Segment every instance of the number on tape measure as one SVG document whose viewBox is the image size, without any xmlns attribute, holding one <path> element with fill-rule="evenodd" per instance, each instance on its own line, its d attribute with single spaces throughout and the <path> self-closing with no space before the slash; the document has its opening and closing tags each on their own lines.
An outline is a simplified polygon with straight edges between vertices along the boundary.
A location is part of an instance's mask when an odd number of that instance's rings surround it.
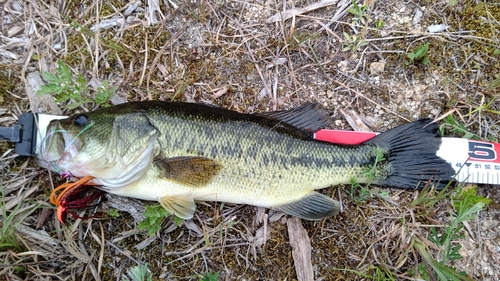
<svg viewBox="0 0 500 281">
<path fill-rule="evenodd" d="M 491 143 L 486 143 L 474 141 L 469 141 L 469 156 L 471 160 L 482 160 L 491 161 L 496 159 L 496 152 L 494 149 L 494 145 Z"/>
</svg>

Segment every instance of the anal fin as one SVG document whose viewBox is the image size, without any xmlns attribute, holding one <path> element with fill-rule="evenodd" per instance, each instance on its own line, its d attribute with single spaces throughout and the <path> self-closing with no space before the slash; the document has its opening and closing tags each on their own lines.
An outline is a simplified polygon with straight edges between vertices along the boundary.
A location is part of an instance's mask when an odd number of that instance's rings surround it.
<svg viewBox="0 0 500 281">
<path fill-rule="evenodd" d="M 196 209 L 196 205 L 192 197 L 182 196 L 164 196 L 158 200 L 161 206 L 167 210 L 171 214 L 173 214 L 178 217 L 187 220 L 192 218 Z"/>
<path fill-rule="evenodd" d="M 336 215 L 340 210 L 340 203 L 334 200 L 327 196 L 321 194 L 317 192 L 312 192 L 300 200 L 294 202 L 272 208 L 278 210 L 297 217 L 307 220 L 320 220 L 326 217 Z"/>
</svg>

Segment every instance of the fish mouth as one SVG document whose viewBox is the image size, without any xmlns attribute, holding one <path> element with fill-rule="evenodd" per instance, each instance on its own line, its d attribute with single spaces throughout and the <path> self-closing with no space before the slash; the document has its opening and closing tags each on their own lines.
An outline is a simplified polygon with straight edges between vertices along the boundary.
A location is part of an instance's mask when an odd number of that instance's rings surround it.
<svg viewBox="0 0 500 281">
<path fill-rule="evenodd" d="M 51 125 L 42 141 L 40 148 L 40 159 L 44 162 L 50 164 L 65 162 L 71 162 L 80 149 L 81 145 L 81 142 L 77 136 L 66 130 L 58 123 L 57 124 Z M 47 165 L 50 167 L 51 165 Z"/>
</svg>

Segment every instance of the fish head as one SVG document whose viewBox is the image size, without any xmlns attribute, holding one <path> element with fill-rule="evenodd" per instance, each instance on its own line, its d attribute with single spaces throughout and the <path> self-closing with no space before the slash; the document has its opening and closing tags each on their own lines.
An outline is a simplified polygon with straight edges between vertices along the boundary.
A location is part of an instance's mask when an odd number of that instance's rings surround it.
<svg viewBox="0 0 500 281">
<path fill-rule="evenodd" d="M 41 143 L 38 156 L 41 165 L 59 173 L 78 177 L 95 176 L 94 183 L 120 186 L 129 183 L 144 173 L 158 151 L 157 138 L 158 132 L 149 122 L 147 116 L 140 112 L 116 112 L 110 109 L 78 114 L 65 119 L 51 121 L 47 129 L 46 135 Z"/>
</svg>

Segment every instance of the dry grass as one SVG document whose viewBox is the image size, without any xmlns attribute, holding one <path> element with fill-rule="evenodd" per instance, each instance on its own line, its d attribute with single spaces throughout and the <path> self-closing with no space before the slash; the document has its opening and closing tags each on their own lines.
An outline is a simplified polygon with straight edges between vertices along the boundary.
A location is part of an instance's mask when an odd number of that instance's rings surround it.
<svg viewBox="0 0 500 281">
<path fill-rule="evenodd" d="M 86 77 L 92 90 L 96 90 L 105 79 L 120 89 L 111 102 L 142 100 L 177 100 L 209 103 L 243 112 L 254 112 L 292 108 L 308 102 L 319 102 L 329 109 L 335 128 L 350 128 L 343 113 L 350 109 L 361 120 L 371 120 L 375 130 L 382 131 L 406 121 L 425 117 L 442 118 L 449 113 L 470 132 L 484 138 L 497 140 L 500 129 L 498 89 L 489 88 L 500 68 L 494 49 L 500 49 L 500 6 L 494 3 L 479 8 L 474 1 L 459 1 L 458 7 L 450 8 L 447 1 L 372 1 L 363 22 L 353 23 L 353 16 L 346 11 L 351 1 L 321 1 L 326 7 L 297 14 L 287 20 L 265 21 L 278 12 L 312 5 L 315 1 L 144 1 L 127 3 L 119 1 L 11 1 L 3 2 L 0 43 L 0 126 L 10 125 L 25 110 L 57 114 L 65 107 L 32 95 L 36 85 L 30 78 L 43 71 L 54 72 L 58 59 Z M 294 280 L 309 273 L 296 274 L 289 233 L 289 219 L 272 211 L 251 207 L 210 203 L 200 206 L 195 218 L 178 227 L 168 218 L 157 236 L 151 237 L 134 229 L 145 202 L 109 196 L 107 201 L 85 212 L 105 212 L 111 208 L 119 208 L 121 217 L 72 221 L 64 227 L 55 220 L 47 196 L 60 178 L 40 170 L 32 160 L 16 156 L 11 145 L 1 143 L 0 156 L 2 199 L 2 240 L 8 238 L 12 246 L 2 248 L 0 274 L 10 280 L 124 280 L 131 266 L 148 263 L 155 280 L 198 280 L 201 273 L 220 272 L 220 280 Z M 421 243 L 437 258 L 441 249 L 428 241 L 430 226 L 440 227 L 449 221 L 451 206 L 446 199 L 430 204 L 414 204 L 421 193 L 371 188 L 373 195 L 359 202 L 360 191 L 349 192 L 349 187 L 334 187 L 332 196 L 342 200 L 343 214 L 318 222 L 303 222 L 310 240 L 314 278 L 321 280 L 361 280 L 380 272 L 389 272 L 384 277 L 404 280 L 414 278 L 408 271 L 423 261 L 411 243 Z M 497 241 L 499 205 L 494 203 L 463 231 L 465 238 L 454 243 L 462 243 L 464 259 L 453 264 L 475 279 L 498 280 L 500 253 L 492 241 Z M 406 54 L 425 42 L 430 42 L 429 64 L 405 64 Z M 358 43 L 346 42 L 344 32 L 368 43 L 342 53 L 343 47 Z M 494 187 L 479 187 L 484 196 L 497 200 L 500 196 Z M 428 33 L 425 28 L 432 24 L 450 25 L 446 32 Z M 378 18 L 385 24 L 381 29 L 374 28 Z M 389 197 L 377 196 L 383 191 L 389 191 Z M 92 110 L 92 104 L 76 110 Z M 454 134 L 448 127 L 446 134 Z"/>
</svg>

